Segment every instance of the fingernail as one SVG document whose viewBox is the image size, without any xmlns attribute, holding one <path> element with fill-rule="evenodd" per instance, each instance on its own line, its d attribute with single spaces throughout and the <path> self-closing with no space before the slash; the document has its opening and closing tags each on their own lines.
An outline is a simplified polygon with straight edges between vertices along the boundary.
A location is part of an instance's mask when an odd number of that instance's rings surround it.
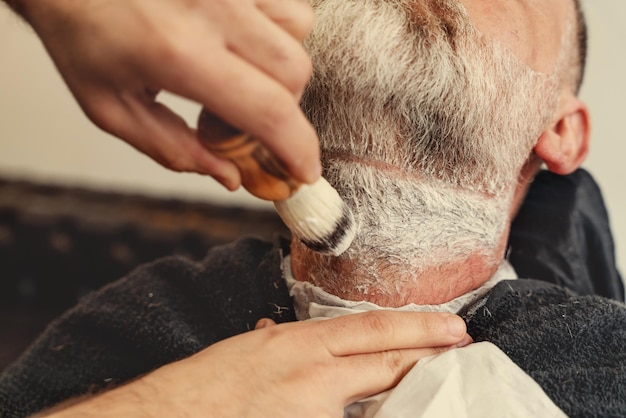
<svg viewBox="0 0 626 418">
<path fill-rule="evenodd" d="M 473 341 L 472 337 L 468 334 L 466 334 L 464 338 L 458 343 L 456 345 L 457 348 L 461 348 L 467 346 L 472 343 L 473 343 Z"/>
<path fill-rule="evenodd" d="M 456 316 L 449 316 L 447 320 L 449 334 L 456 337 L 462 337 L 466 332 L 466 326 L 464 322 L 460 317 Z"/>
</svg>

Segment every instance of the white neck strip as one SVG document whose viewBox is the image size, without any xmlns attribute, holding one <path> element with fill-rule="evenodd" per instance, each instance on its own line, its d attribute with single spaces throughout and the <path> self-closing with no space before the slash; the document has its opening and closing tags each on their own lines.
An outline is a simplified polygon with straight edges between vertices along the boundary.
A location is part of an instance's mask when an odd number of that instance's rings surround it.
<svg viewBox="0 0 626 418">
<path fill-rule="evenodd" d="M 294 302 L 295 313 L 298 320 L 305 320 L 315 318 L 331 318 L 347 314 L 376 310 L 391 310 L 421 312 L 442 312 L 457 313 L 464 308 L 482 297 L 500 281 L 517 279 L 517 275 L 509 261 L 503 260 L 495 274 L 486 282 L 478 288 L 462 295 L 446 303 L 435 305 L 426 305 L 410 304 L 395 308 L 383 307 L 367 301 L 350 301 L 331 294 L 321 288 L 310 283 L 296 280 L 291 269 L 291 256 L 285 256 L 282 263 L 283 272 L 290 294 L 293 298 Z"/>
</svg>

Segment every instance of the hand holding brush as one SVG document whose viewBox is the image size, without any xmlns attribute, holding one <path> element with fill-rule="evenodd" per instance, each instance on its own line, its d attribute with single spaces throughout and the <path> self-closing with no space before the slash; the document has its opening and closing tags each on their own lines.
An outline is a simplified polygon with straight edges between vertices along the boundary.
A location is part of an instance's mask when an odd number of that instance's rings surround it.
<svg viewBox="0 0 626 418">
<path fill-rule="evenodd" d="M 243 187 L 257 197 L 274 202 L 277 212 L 290 230 L 296 236 L 309 248 L 319 253 L 338 256 L 350 246 L 355 233 L 355 225 L 352 212 L 333 187 L 322 177 L 310 186 L 294 180 L 281 162 L 277 159 L 259 142 L 250 135 L 241 132 L 217 118 L 204 109 L 198 119 L 198 135 L 203 145 L 218 157 L 232 161 L 240 171 Z"/>
</svg>

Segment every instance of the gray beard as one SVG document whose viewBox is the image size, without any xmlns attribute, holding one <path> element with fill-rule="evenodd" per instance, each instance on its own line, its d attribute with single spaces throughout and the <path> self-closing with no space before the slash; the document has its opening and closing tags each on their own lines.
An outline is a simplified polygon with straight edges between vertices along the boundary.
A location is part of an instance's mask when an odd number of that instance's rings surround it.
<svg viewBox="0 0 626 418">
<path fill-rule="evenodd" d="M 488 41 L 475 30 L 464 10 L 454 0 L 418 2 L 425 19 L 416 19 L 406 0 L 364 0 L 357 2 L 342 0 L 315 0 L 316 26 L 306 44 L 314 63 L 314 76 L 303 97 L 302 105 L 320 136 L 326 177 L 354 211 L 359 229 L 352 245 L 340 259 L 350 261 L 379 288 L 384 276 L 393 275 L 400 280 L 418 280 L 420 270 L 467 258 L 471 254 L 492 255 L 508 224 L 511 201 L 521 168 L 529 156 L 536 141 L 553 116 L 558 96 L 556 77 L 536 73 L 518 61 L 511 53 Z M 335 275 L 331 261 L 316 255 L 312 261 L 318 274 Z"/>
</svg>

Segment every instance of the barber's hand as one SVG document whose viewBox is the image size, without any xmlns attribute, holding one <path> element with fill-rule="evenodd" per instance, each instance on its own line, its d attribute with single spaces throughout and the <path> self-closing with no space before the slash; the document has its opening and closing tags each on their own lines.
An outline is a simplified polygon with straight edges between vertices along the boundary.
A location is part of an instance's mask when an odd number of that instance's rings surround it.
<svg viewBox="0 0 626 418">
<path fill-rule="evenodd" d="M 293 418 L 343 417 L 343 407 L 357 400 L 393 387 L 419 359 L 471 341 L 461 318 L 448 314 L 392 312 L 378 311 L 321 321 L 309 321 L 275 325 L 269 320 L 262 320 L 255 330 L 220 342 L 186 359 L 165 366 L 133 382 L 51 415 L 57 417 L 88 416 L 92 410 L 102 417 L 117 416 L 133 417 L 140 416 L 247 418 L 254 417 Z"/>
<path fill-rule="evenodd" d="M 197 102 L 231 125 L 255 136 L 281 159 L 296 179 L 306 182 L 315 181 L 321 173 L 317 136 L 298 106 L 298 100 L 311 74 L 311 61 L 299 42 L 312 30 L 312 7 L 300 0 L 63 0 L 15 0 L 25 17 L 37 32 L 73 94 L 89 118 L 102 129 L 119 137 L 165 166 L 178 171 L 192 171 L 211 175 L 228 188 L 235 189 L 240 185 L 240 175 L 232 163 L 214 157 L 201 146 L 194 131 L 175 113 L 155 100 L 159 91 L 165 90 Z"/>
</svg>

